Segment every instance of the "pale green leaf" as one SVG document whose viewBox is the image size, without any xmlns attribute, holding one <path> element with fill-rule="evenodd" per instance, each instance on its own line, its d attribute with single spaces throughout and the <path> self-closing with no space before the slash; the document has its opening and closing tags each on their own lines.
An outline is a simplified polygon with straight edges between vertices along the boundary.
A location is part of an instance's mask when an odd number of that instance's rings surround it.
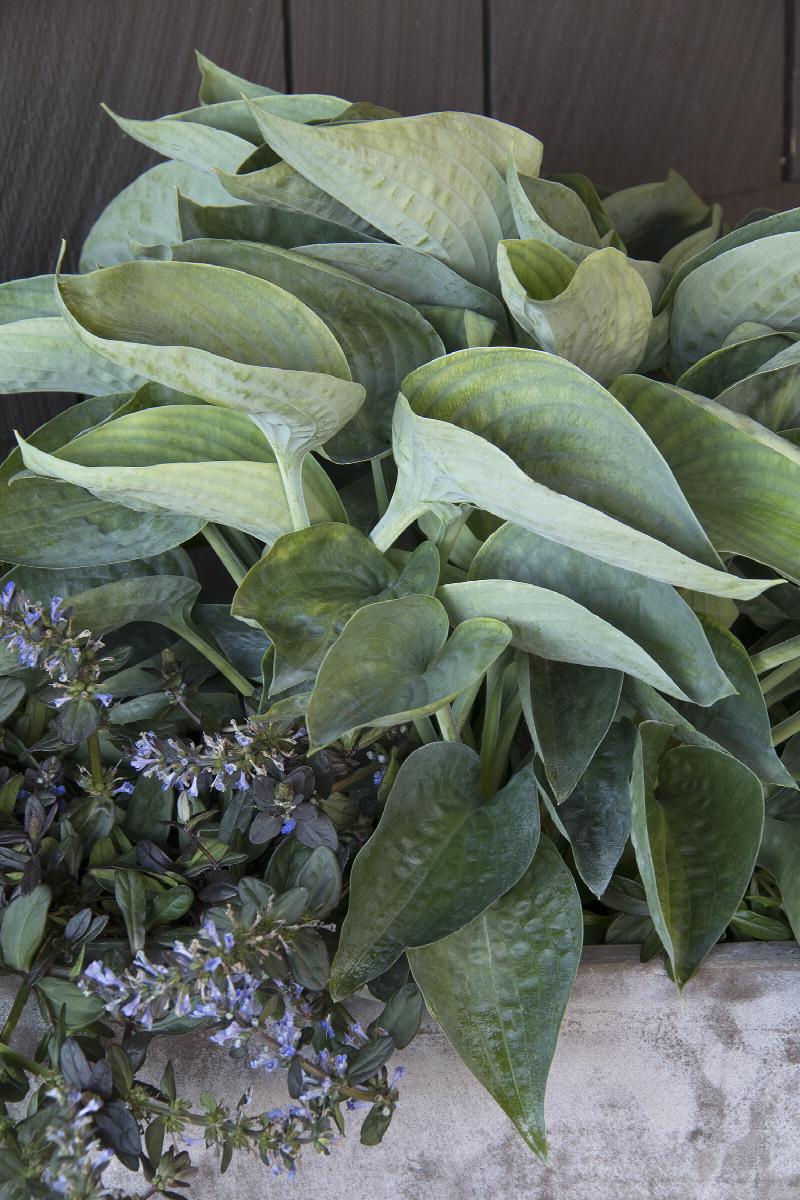
<svg viewBox="0 0 800 1200">
<path fill-rule="evenodd" d="M 197 50 L 196 57 L 201 76 L 199 99 L 202 104 L 211 104 L 231 100 L 237 100 L 242 96 L 254 97 L 266 95 L 276 95 L 281 94 L 270 87 L 249 81 L 217 65 Z"/>
</svg>

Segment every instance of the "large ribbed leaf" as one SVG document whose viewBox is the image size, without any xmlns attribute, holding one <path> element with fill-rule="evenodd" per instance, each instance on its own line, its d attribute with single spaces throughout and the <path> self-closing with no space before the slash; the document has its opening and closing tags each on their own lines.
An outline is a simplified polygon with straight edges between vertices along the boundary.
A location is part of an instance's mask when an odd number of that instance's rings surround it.
<svg viewBox="0 0 800 1200">
<path fill-rule="evenodd" d="M 558 817 L 569 838 L 576 866 L 583 880 L 595 895 L 600 896 L 606 889 L 625 847 L 631 829 L 631 780 L 633 757 L 636 741 L 636 730 L 631 722 L 623 720 L 612 725 L 574 790 L 558 807 Z"/>
<path fill-rule="evenodd" d="M 540 657 L 621 671 L 635 676 L 670 695 L 685 699 L 685 692 L 656 660 L 629 636 L 565 595 L 538 586 L 501 579 L 487 579 L 443 585 L 437 593 L 453 624 L 482 616 L 502 620 L 512 630 L 512 643 L 516 648 Z"/>
<path fill-rule="evenodd" d="M 273 688 L 279 691 L 300 679 L 314 676 L 324 656 L 354 612 L 367 604 L 411 594 L 432 593 L 437 585 L 440 565 L 438 552 L 431 542 L 422 543 L 410 556 L 402 570 L 397 570 L 363 533 L 347 525 L 324 524 L 282 536 L 248 574 L 235 595 L 232 607 L 234 615 L 259 623 L 274 643 L 276 655 Z"/>
<path fill-rule="evenodd" d="M 167 158 L 179 161 L 197 170 L 211 171 L 217 168 L 234 172 L 253 151 L 253 142 L 236 134 L 201 123 L 169 116 L 151 120 L 139 120 L 123 118 L 106 107 L 106 111 L 125 133 Z"/>
<path fill-rule="evenodd" d="M 519 652 L 516 657 L 519 690 L 525 720 L 557 802 L 561 802 L 572 793 L 613 721 L 619 700 L 623 677 L 621 672 L 608 668 L 589 667 Z"/>
<path fill-rule="evenodd" d="M 508 325 L 503 304 L 491 293 L 467 281 L 438 260 L 421 251 L 394 244 L 347 243 L 339 245 L 306 245 L 298 248 L 301 253 L 339 268 L 378 289 L 416 306 L 457 308 L 470 310 L 489 318 L 506 332 Z"/>
<path fill-rule="evenodd" d="M 518 232 L 521 238 L 539 240 L 563 253 L 575 263 L 579 263 L 601 245 L 600 239 L 588 210 L 576 193 L 562 183 L 521 176 L 512 157 L 508 163 L 506 176 L 509 195 Z"/>
<path fill-rule="evenodd" d="M 333 127 L 312 127 L 296 125 L 253 109 L 267 143 L 304 176 L 398 243 L 428 252 L 479 285 L 493 288 L 496 283 L 495 251 L 498 240 L 516 233 L 503 174 L 509 154 L 513 153 L 526 174 L 537 175 L 543 148 L 538 140 L 490 118 L 457 113 L 443 113 Z"/>
<path fill-rule="evenodd" d="M 218 522 L 243 530 L 270 544 L 292 527 L 280 472 L 266 443 L 246 415 L 205 406 L 180 405 L 154 408 L 124 416 L 76 439 L 53 456 L 21 441 L 24 464 L 36 473 L 84 488 L 97 496 L 142 512 L 162 511 Z M 334 489 L 318 465 L 309 459 L 304 469 L 304 493 L 311 520 L 341 519 L 344 515 Z"/>
<path fill-rule="evenodd" d="M 507 579 L 538 586 L 567 596 L 619 630 L 642 648 L 697 705 L 708 705 L 731 693 L 732 687 L 716 660 L 699 620 L 671 586 L 604 563 L 518 526 L 505 524 L 485 542 L 473 560 L 469 574 L 471 580 Z"/>
<path fill-rule="evenodd" d="M 0 285 L 0 325 L 38 317 L 54 317 L 60 315 L 56 297 L 54 275 L 40 275 L 27 278 L 10 280 Z"/>
<path fill-rule="evenodd" d="M 135 370 L 110 361 L 83 342 L 61 315 L 36 317 L 0 324 L 0 393 L 37 392 L 75 392 L 91 395 L 106 395 L 138 387 L 143 380 Z"/>
<path fill-rule="evenodd" d="M 310 741 L 316 750 L 363 726 L 389 727 L 433 712 L 479 681 L 510 641 L 510 631 L 504 623 L 481 614 L 474 619 L 460 623 L 449 638 L 448 615 L 440 602 L 430 595 L 408 595 L 397 599 L 385 600 L 357 610 L 344 626 L 342 633 L 323 659 L 308 707 L 307 720 Z"/>
<path fill-rule="evenodd" d="M 731 412 L 717 402 L 638 375 L 617 379 L 612 391 L 640 423 L 666 459 L 684 493 L 719 553 L 744 554 L 796 580 L 800 579 L 800 450 L 744 415 Z"/>
<path fill-rule="evenodd" d="M 320 318 L 296 298 L 268 281 L 223 267 L 174 262 L 132 262 L 59 285 L 66 316 L 82 341 L 120 365 L 134 366 L 158 382 L 216 405 L 248 412 L 270 442 L 283 478 L 294 525 L 308 523 L 302 500 L 301 465 L 308 450 L 320 447 L 351 419 L 363 402 L 363 387 L 350 381 L 350 372 L 342 350 Z"/>
<path fill-rule="evenodd" d="M 728 387 L 717 396 L 718 403 L 732 411 L 742 413 L 777 433 L 800 425 L 800 349 L 795 343 L 786 347 L 758 366 L 753 373 Z"/>
<path fill-rule="evenodd" d="M 647 721 L 639 727 L 640 737 L 634 756 L 632 799 L 632 839 L 653 922 L 670 960 L 675 981 L 682 988 L 726 929 L 750 881 L 761 839 L 764 817 L 763 793 L 759 781 L 745 766 L 723 752 L 691 746 L 668 747 L 670 727 Z"/>
<path fill-rule="evenodd" d="M 552 843 L 543 836 L 530 866 L 520 881 L 467 926 L 434 944 L 409 951 L 409 962 L 430 1011 L 466 1065 L 507 1114 L 531 1149 L 544 1158 L 547 1153 L 544 1117 L 544 1099 L 546 1083 L 561 1023 L 580 960 L 583 928 L 580 900 L 571 875 Z"/>
<path fill-rule="evenodd" d="M 789 333 L 756 332 L 751 322 L 739 330 L 754 331 L 742 340 L 737 340 L 714 351 L 696 363 L 680 376 L 676 382 L 682 388 L 714 399 L 759 369 L 781 351 L 795 343 L 796 335 Z"/>
<path fill-rule="evenodd" d="M 410 305 L 368 285 L 338 269 L 288 250 L 247 242 L 204 239 L 172 247 L 173 258 L 178 261 L 204 262 L 232 268 L 267 280 L 299 299 L 326 324 L 345 354 L 353 379 L 365 386 L 366 400 L 352 421 L 326 447 L 326 453 L 338 461 L 354 461 L 373 457 L 389 448 L 392 412 L 402 379 L 416 367 L 444 353 L 444 346 L 431 325 Z"/>
<path fill-rule="evenodd" d="M 671 325 L 672 362 L 677 373 L 722 345 L 732 329 L 746 321 L 764 321 L 765 315 L 772 329 L 800 331 L 800 288 L 797 278 L 800 255 L 800 231 L 776 234 L 733 248 L 694 269 L 680 285 L 674 297 Z"/>
<path fill-rule="evenodd" d="M 751 596 L 765 589 L 765 581 L 738 580 L 704 564 L 719 561 L 663 459 L 635 422 L 628 420 L 608 392 L 574 366 L 552 356 L 526 349 L 473 349 L 453 354 L 426 365 L 406 379 L 395 410 L 392 444 L 399 477 L 386 514 L 372 532 L 373 541 L 384 550 L 425 510 L 443 503 L 469 503 L 602 560 L 656 578 L 714 594 Z"/>
<path fill-rule="evenodd" d="M 240 97 L 211 103 L 205 103 L 198 107 L 171 114 L 150 122 L 134 122 L 140 126 L 156 126 L 181 121 L 208 127 L 233 134 L 256 145 L 263 142 L 252 112 L 252 106 L 287 120 L 303 123 L 332 120 L 341 115 L 349 106 L 349 102 L 333 96 L 321 94 L 278 94 L 248 98 L 249 104 Z M 145 130 L 132 135 L 161 152 L 166 153 L 146 138 L 152 137 L 158 140 L 160 132 Z"/>
<path fill-rule="evenodd" d="M 633 370 L 642 362 L 652 318 L 650 295 L 644 281 L 622 252 L 610 247 L 591 254 L 577 266 L 565 255 L 542 241 L 503 241 L 498 248 L 498 266 L 503 296 L 518 326 L 533 339 L 533 345 L 570 361 L 601 382 L 609 382 L 620 373 Z"/>
<path fill-rule="evenodd" d="M 436 743 L 419 748 L 401 765 L 377 829 L 355 860 L 351 876 L 349 905 L 331 975 L 330 989 L 334 997 L 343 997 L 386 970 L 408 946 L 427 945 L 465 926 L 521 878 L 534 854 L 540 831 L 533 774 L 529 768 L 519 773 L 494 797 L 482 796 L 479 785 L 480 762 L 476 753 L 460 743 Z"/>
<path fill-rule="evenodd" d="M 290 248 L 312 241 L 341 243 L 351 241 L 360 244 L 365 235 L 328 219 L 287 208 L 263 204 L 237 204 L 231 201 L 224 205 L 201 205 L 178 192 L 177 205 L 180 236 L 184 241 L 196 238 L 218 238 L 262 242 L 275 246 Z M 161 258 L 167 252 L 160 246 L 151 250 L 147 256 Z"/>
<path fill-rule="evenodd" d="M 709 207 L 678 172 L 670 170 L 665 181 L 638 185 L 618 191 L 606 197 L 603 202 L 607 213 L 630 252 L 639 255 L 646 245 L 649 249 L 651 241 L 666 238 L 668 244 L 658 248 L 661 254 L 687 231 L 704 223 L 710 215 Z"/>
<path fill-rule="evenodd" d="M 99 266 L 109 266 L 135 258 L 136 245 L 171 244 L 180 238 L 177 210 L 177 190 L 201 204 L 225 205 L 235 203 L 213 175 L 178 162 L 164 162 L 144 172 L 110 202 L 93 226 L 82 248 L 80 264 L 81 271 L 90 271 Z"/>
</svg>

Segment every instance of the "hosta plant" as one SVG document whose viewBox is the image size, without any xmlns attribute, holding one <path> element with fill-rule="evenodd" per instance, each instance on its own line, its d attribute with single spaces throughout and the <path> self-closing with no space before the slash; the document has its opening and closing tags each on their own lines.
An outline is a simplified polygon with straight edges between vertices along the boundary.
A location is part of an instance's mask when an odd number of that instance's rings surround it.
<svg viewBox="0 0 800 1200">
<path fill-rule="evenodd" d="M 172 1194 L 180 1153 L 162 1142 L 186 1123 L 171 1081 L 136 1083 L 143 1045 L 152 1034 L 204 1023 L 256 1066 L 287 1064 L 294 1112 L 233 1116 L 204 1101 L 206 1139 L 224 1151 L 251 1144 L 276 1170 L 291 1169 L 301 1142 L 325 1150 L 344 1101 L 371 1101 L 361 1140 L 380 1140 L 397 1098 L 385 1061 L 415 1033 L 423 999 L 455 1048 L 537 1154 L 545 1155 L 544 1084 L 584 942 L 636 942 L 684 988 L 719 939 L 789 939 L 800 930 L 800 390 L 800 212 L 753 214 L 734 230 L 679 177 L 607 194 L 581 175 L 543 175 L 537 138 L 488 117 L 448 112 L 411 117 L 325 95 L 282 96 L 201 61 L 200 106 L 153 122 L 114 118 L 125 132 L 167 157 L 114 199 L 91 230 L 74 275 L 65 271 L 0 287 L 0 384 L 5 392 L 70 391 L 88 396 L 19 443 L 0 470 L 0 553 L 14 582 L 2 680 L 9 782 L 3 792 L 4 965 L 43 996 L 52 1029 L 32 1059 L 9 1046 L 16 1004 L 0 1046 L 12 1098 L 39 1086 L 27 1122 L 9 1136 L 13 1156 L 61 1154 L 52 1108 L 79 1105 L 82 1135 L 146 1170 L 152 1193 Z M 33 643 L 62 619 L 88 664 L 80 678 Z M 213 549 L 231 578 L 227 605 L 203 600 L 193 567 Z M 32 809 L 21 767 L 66 778 L 66 791 Z M 380 997 L 386 1006 L 365 1031 L 340 1006 L 355 993 Z M 55 594 L 63 606 L 26 617 Z M 220 1025 L 222 983 L 233 998 Z"/>
</svg>

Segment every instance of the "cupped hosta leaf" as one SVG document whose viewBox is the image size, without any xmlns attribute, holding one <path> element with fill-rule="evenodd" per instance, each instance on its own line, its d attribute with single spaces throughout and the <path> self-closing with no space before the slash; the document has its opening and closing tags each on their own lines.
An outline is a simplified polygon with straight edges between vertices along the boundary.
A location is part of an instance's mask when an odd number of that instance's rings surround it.
<svg viewBox="0 0 800 1200">
<path fill-rule="evenodd" d="M 631 253 L 641 256 L 644 252 L 659 257 L 689 230 L 706 222 L 710 215 L 710 208 L 677 171 L 670 170 L 664 181 L 633 186 L 606 196 L 603 202 L 605 209 L 623 241 Z"/>
<path fill-rule="evenodd" d="M 432 593 L 438 583 L 439 555 L 432 543 L 426 541 L 412 553 L 403 569 L 398 571 L 364 534 L 349 526 L 324 524 L 282 536 L 265 556 L 250 571 L 234 597 L 232 611 L 236 616 L 260 623 L 277 650 L 273 686 L 277 691 L 315 674 L 323 658 L 353 613 L 366 605 L 411 594 Z"/>
<path fill-rule="evenodd" d="M 670 303 L 679 287 L 686 277 L 698 268 L 733 249 L 779 234 L 793 232 L 800 232 L 800 207 L 784 212 L 772 214 L 734 229 L 705 248 L 679 267 L 665 290 L 660 302 L 660 307 L 664 308 Z"/>
<path fill-rule="evenodd" d="M 90 395 L 104 395 L 138 387 L 143 378 L 133 369 L 112 362 L 83 343 L 61 315 L 48 317 L 36 317 L 0 324 L 0 393 L 48 391 L 78 392 Z"/>
<path fill-rule="evenodd" d="M 523 713 L 536 749 L 543 762 L 546 775 L 558 803 L 570 795 L 592 759 L 613 720 L 618 705 L 623 677 L 621 672 L 607 668 L 588 667 L 517 652 L 516 662 Z"/>
<path fill-rule="evenodd" d="M 460 625 L 448 639 L 448 615 L 440 602 L 429 595 L 413 595 L 374 603 L 355 612 L 323 660 L 308 708 L 309 738 L 316 750 L 362 726 L 388 727 L 435 711 L 479 680 L 509 643 L 510 631 L 502 622 L 481 615 Z"/>
<path fill-rule="evenodd" d="M 661 455 L 636 424 L 621 419 L 621 410 L 602 387 L 572 365 L 538 351 L 496 348 L 461 351 L 422 367 L 406 379 L 395 409 L 392 444 L 399 477 L 388 510 L 370 535 L 380 548 L 388 548 L 412 521 L 437 504 L 468 503 L 600 559 L 652 577 L 714 594 L 751 596 L 763 591 L 768 582 L 736 579 L 704 564 L 719 561 Z"/>
<path fill-rule="evenodd" d="M 38 317 L 52 317 L 60 315 L 55 294 L 55 275 L 40 275 L 35 277 L 11 280 L 0 285 L 0 325 Z"/>
<path fill-rule="evenodd" d="M 318 187 L 285 162 L 279 162 L 262 169 L 241 174 L 219 173 L 219 179 L 230 195 L 259 208 L 277 207 L 316 219 L 321 225 L 328 224 L 349 230 L 352 235 L 370 240 L 381 237 L 380 232 L 346 206 Z"/>
<path fill-rule="evenodd" d="M 177 209 L 177 190 L 201 204 L 224 205 L 235 203 L 213 174 L 197 170 L 184 163 L 165 161 L 142 174 L 112 200 L 92 227 L 82 249 L 80 263 L 81 271 L 90 271 L 97 267 L 114 265 L 135 258 L 135 245 L 171 244 L 181 237 Z"/>
<path fill-rule="evenodd" d="M 583 881 L 598 898 L 606 890 L 626 844 L 631 828 L 631 784 L 633 757 L 636 743 L 636 727 L 629 721 L 623 720 L 611 726 L 575 789 L 558 807 L 558 816 L 569 837 L 576 865 Z"/>
<path fill-rule="evenodd" d="M 735 689 L 735 694 L 723 698 L 706 708 L 676 703 L 677 710 L 700 732 L 705 734 L 745 764 L 763 783 L 795 787 L 793 778 L 782 764 L 772 745 L 770 723 L 761 688 L 747 652 L 738 639 L 712 619 L 701 615 L 699 619 L 718 663 Z"/>
<path fill-rule="evenodd" d="M 727 388 L 716 397 L 718 402 L 732 411 L 744 414 L 775 432 L 788 431 L 800 425 L 800 349 L 797 343 L 783 349 L 755 369 L 754 373 Z"/>
<path fill-rule="evenodd" d="M 502 621 L 511 629 L 512 643 L 517 649 L 546 658 L 621 671 L 635 676 L 670 695 L 685 699 L 686 695 L 682 688 L 650 654 L 629 636 L 567 596 L 545 588 L 503 579 L 488 579 L 448 584 L 439 588 L 437 594 L 453 624 L 483 616 Z M 718 683 L 722 673 L 717 673 L 717 693 L 727 694 L 731 687 Z"/>
<path fill-rule="evenodd" d="M 796 939 L 800 940 L 800 830 L 782 821 L 767 816 L 764 823 L 763 837 L 758 854 L 758 863 L 774 877 L 780 890 L 782 907 L 786 914 Z"/>
<path fill-rule="evenodd" d="M 697 255 L 704 251 L 720 238 L 724 227 L 724 212 L 720 204 L 712 204 L 707 224 L 676 242 L 660 259 L 661 264 L 666 267 L 671 275 Z"/>
<path fill-rule="evenodd" d="M 602 244 L 589 212 L 573 190 L 561 183 L 529 177 L 520 174 L 512 157 L 507 165 L 506 178 L 515 222 L 520 238 L 540 240 L 560 251 L 575 263 L 579 263 Z"/>
<path fill-rule="evenodd" d="M 422 946 L 447 936 L 470 922 L 521 878 L 531 861 L 539 837 L 539 819 L 533 772 L 525 768 L 491 799 L 481 794 L 479 785 L 480 763 L 476 753 L 461 743 L 436 743 L 419 748 L 401 765 L 377 829 L 354 861 L 350 886 L 350 901 L 331 975 L 330 990 L 335 997 L 343 997 L 385 971 L 408 946 Z"/>
<path fill-rule="evenodd" d="M 691 271 L 679 286 L 674 296 L 671 325 L 672 361 L 676 372 L 684 371 L 690 365 L 722 345 L 732 329 L 746 321 L 761 321 L 766 317 L 773 330 L 800 331 L 800 287 L 797 280 L 797 264 L 800 253 L 800 231 L 777 234 L 732 248 Z"/>
<path fill-rule="evenodd" d="M 498 241 L 515 233 L 507 189 L 502 174 L 512 151 L 525 174 L 537 175 L 543 150 L 538 140 L 491 118 L 457 113 L 442 113 L 327 128 L 296 125 L 254 110 L 266 142 L 300 173 L 397 242 L 431 253 L 473 282 L 493 289 L 496 284 L 495 249 Z"/>
<path fill-rule="evenodd" d="M 781 351 L 794 344 L 796 336 L 790 333 L 770 333 L 758 334 L 724 346 L 712 352 L 690 367 L 677 380 L 677 386 L 710 398 L 714 398 L 752 374 Z"/>
<path fill-rule="evenodd" d="M 191 120 L 181 120 L 179 116 L 168 116 L 150 120 L 138 120 L 121 117 L 106 107 L 106 112 L 126 134 L 165 157 L 182 162 L 195 169 L 211 171 L 217 168 L 234 172 L 253 150 L 252 142 L 233 133 Z"/>
<path fill-rule="evenodd" d="M 374 457 L 389 448 L 392 413 L 396 395 L 405 376 L 418 366 L 444 353 L 442 342 L 431 326 L 412 305 L 390 296 L 333 267 L 288 250 L 247 242 L 201 239 L 173 247 L 173 259 L 184 262 L 204 262 L 235 269 L 266 280 L 296 297 L 324 322 L 345 354 L 353 379 L 364 386 L 367 398 L 352 421 L 326 445 L 326 454 L 338 461 L 350 461 Z"/>
<path fill-rule="evenodd" d="M 623 632 L 649 655 L 694 703 L 705 706 L 731 693 L 731 685 L 715 658 L 700 621 L 671 586 L 622 570 L 517 526 L 505 524 L 485 542 L 473 560 L 469 574 L 471 580 L 511 579 L 563 594 Z"/>
<path fill-rule="evenodd" d="M 279 247 L 292 248 L 310 240 L 339 243 L 351 240 L 359 244 L 366 235 L 358 233 L 332 221 L 286 208 L 261 204 L 201 205 L 179 193 L 177 199 L 180 236 L 184 241 L 197 238 L 242 239 L 248 241 L 262 242 Z M 165 257 L 160 246 L 157 255 L 148 252 L 148 257 Z"/>
<path fill-rule="evenodd" d="M 326 442 L 353 417 L 363 402 L 363 387 L 351 382 L 348 364 L 338 343 L 319 317 L 292 295 L 264 279 L 223 267 L 181 262 L 133 262 L 90 275 L 59 286 L 65 314 L 82 340 L 120 365 L 135 363 L 144 374 L 163 384 L 214 404 L 247 412 L 269 440 L 281 473 L 295 526 L 308 523 L 302 499 L 300 472 L 305 454 Z"/>
<path fill-rule="evenodd" d="M 498 248 L 498 267 L 503 295 L 518 326 L 542 349 L 566 359 L 604 383 L 625 371 L 633 370 L 642 361 L 652 320 L 651 298 L 643 279 L 621 252 L 610 247 L 591 254 L 577 266 L 565 255 L 542 241 L 503 241 Z"/>
<path fill-rule="evenodd" d="M 747 417 L 727 410 L 720 403 L 641 376 L 624 376 L 614 382 L 613 393 L 636 418 L 667 460 L 682 490 L 719 553 L 736 553 L 748 556 L 796 580 L 800 579 L 800 450 Z"/>
<path fill-rule="evenodd" d="M 392 244 L 347 243 L 297 247 L 300 253 L 338 268 L 378 289 L 416 306 L 470 310 L 493 321 L 502 332 L 508 332 L 508 323 L 504 307 L 495 295 L 462 278 L 443 263 L 430 255 L 410 247 Z"/>
<path fill-rule="evenodd" d="M 237 460 L 159 462 L 143 466 L 85 466 L 65 456 L 73 453 L 72 445 L 55 457 L 39 450 L 19 438 L 25 467 L 40 475 L 76 485 L 98 497 L 143 513 L 160 511 L 197 518 L 191 532 L 207 521 L 216 521 L 247 532 L 269 544 L 293 527 L 280 470 L 275 463 Z M 312 474 L 312 489 L 306 490 L 304 469 L 304 493 L 309 519 L 331 519 L 330 487 L 315 488 Z M 75 444 L 74 452 L 79 458 L 82 451 L 96 449 Z M 161 409 L 152 411 L 160 415 L 170 410 Z M 122 445 L 120 452 L 124 459 L 126 452 Z"/>
<path fill-rule="evenodd" d="M 254 97 L 266 95 L 276 95 L 281 94 L 270 87 L 249 81 L 217 65 L 197 50 L 196 57 L 201 76 L 201 81 L 198 98 L 202 104 L 210 104 L 232 100 L 238 100 L 242 96 Z"/>
<path fill-rule="evenodd" d="M 583 930 L 580 899 L 569 871 L 550 840 L 542 836 L 532 862 L 520 881 L 467 926 L 431 945 L 408 951 L 412 971 L 431 1013 L 463 1061 L 510 1118 L 530 1148 L 544 1158 L 547 1153 L 544 1117 L 545 1087 L 562 1020 L 580 960 Z"/>
<path fill-rule="evenodd" d="M 724 932 L 750 881 L 761 839 L 764 817 L 762 786 L 748 769 L 726 753 L 692 746 L 667 747 L 670 727 L 647 721 L 638 728 L 640 736 L 634 756 L 632 796 L 632 839 L 653 922 L 670 960 L 675 981 L 681 989 L 699 967 L 703 958 Z"/>
</svg>

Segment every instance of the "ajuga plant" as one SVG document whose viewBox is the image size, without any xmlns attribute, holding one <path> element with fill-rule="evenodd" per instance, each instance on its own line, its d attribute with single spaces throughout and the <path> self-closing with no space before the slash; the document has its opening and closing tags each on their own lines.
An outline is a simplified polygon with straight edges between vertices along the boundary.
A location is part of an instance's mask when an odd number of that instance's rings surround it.
<svg viewBox="0 0 800 1200">
<path fill-rule="evenodd" d="M 370 1102 L 361 1140 L 379 1141 L 397 1101 L 389 1055 L 415 1033 L 423 1000 L 459 1054 L 539 1155 L 545 1155 L 544 1084 L 584 942 L 638 942 L 684 988 L 719 939 L 787 939 L 800 932 L 800 213 L 754 213 L 734 230 L 678 176 L 609 194 L 580 174 L 543 176 L 537 138 L 488 117 L 449 112 L 410 117 L 325 95 L 279 95 L 201 60 L 200 107 L 151 122 L 114 118 L 125 132 L 169 158 L 133 182 L 102 213 L 83 248 L 79 269 L 0 287 L 0 384 L 5 392 L 62 391 L 88 395 L 14 448 L 0 471 L 0 557 L 9 563 L 3 625 L 2 956 L 22 987 L 0 1038 L 6 1100 L 33 1092 L 22 1124 L 5 1121 L 4 1195 L 93 1195 L 110 1149 L 166 1196 L 186 1181 L 187 1153 L 171 1140 L 195 1122 L 224 1158 L 248 1146 L 277 1171 L 292 1170 L 301 1143 L 325 1150 L 346 1106 Z M 140 1070 L 151 1038 L 198 1024 L 257 1070 L 289 1064 L 290 1106 L 265 1113 L 179 1098 L 170 1070 L 159 1084 Z M 50 1029 L 31 1056 L 10 1045 L 14 1022 L 32 988 Z M 210 545 L 232 578 L 228 605 L 203 600 L 193 564 Z M 341 1003 L 357 992 L 385 1001 L 366 1030 Z"/>
</svg>

